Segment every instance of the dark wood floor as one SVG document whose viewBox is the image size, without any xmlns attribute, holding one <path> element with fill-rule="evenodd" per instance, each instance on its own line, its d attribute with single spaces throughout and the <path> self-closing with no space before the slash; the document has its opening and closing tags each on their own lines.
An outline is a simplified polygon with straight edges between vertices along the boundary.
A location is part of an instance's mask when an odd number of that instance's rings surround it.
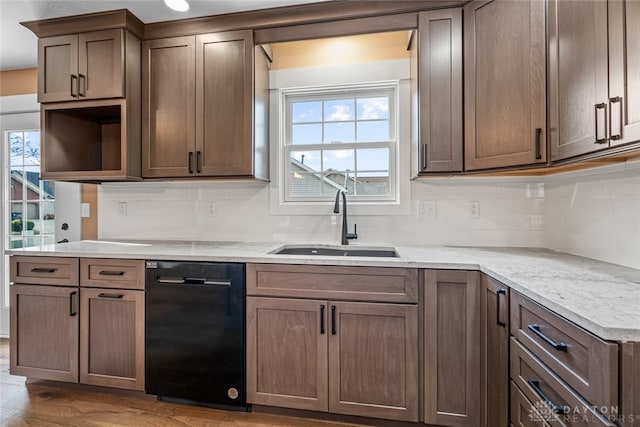
<svg viewBox="0 0 640 427">
<path fill-rule="evenodd" d="M 232 427 L 267 427 L 271 426 L 312 427 L 357 426 L 352 424 L 289 417 L 260 413 L 242 413 L 160 402 L 150 396 L 136 393 L 122 392 L 107 393 L 97 389 L 85 387 L 35 383 L 25 384 L 25 378 L 9 375 L 9 340 L 0 338 L 0 426 L 134 426 L 146 427 L 179 426 L 200 427 L 209 426 Z"/>
</svg>

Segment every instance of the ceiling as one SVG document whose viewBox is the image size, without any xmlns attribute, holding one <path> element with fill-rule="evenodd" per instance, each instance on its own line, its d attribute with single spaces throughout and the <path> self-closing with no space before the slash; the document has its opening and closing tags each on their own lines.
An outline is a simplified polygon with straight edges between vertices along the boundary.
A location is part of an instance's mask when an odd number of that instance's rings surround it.
<svg viewBox="0 0 640 427">
<path fill-rule="evenodd" d="M 188 12 L 176 12 L 165 6 L 163 0 L 0 0 L 0 70 L 7 70 L 36 67 L 37 63 L 37 40 L 36 36 L 20 24 L 20 22 L 125 8 L 129 10 L 141 20 L 146 23 L 212 15 L 306 3 L 318 2 L 327 0 L 188 0 L 191 6 Z"/>
</svg>

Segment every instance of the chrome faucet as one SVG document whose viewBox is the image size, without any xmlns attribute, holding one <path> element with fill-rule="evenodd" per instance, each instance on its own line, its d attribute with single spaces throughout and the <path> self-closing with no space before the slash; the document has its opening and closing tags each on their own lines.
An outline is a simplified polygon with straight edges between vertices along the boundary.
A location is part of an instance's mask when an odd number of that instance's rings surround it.
<svg viewBox="0 0 640 427">
<path fill-rule="evenodd" d="M 342 195 L 343 209 L 342 216 L 341 245 L 348 245 L 348 240 L 357 239 L 357 224 L 354 224 L 354 233 L 348 233 L 347 216 L 347 204 L 345 192 L 342 190 L 338 190 L 335 201 L 335 206 L 333 212 L 337 214 L 340 213 L 339 209 L 340 195 Z"/>
</svg>

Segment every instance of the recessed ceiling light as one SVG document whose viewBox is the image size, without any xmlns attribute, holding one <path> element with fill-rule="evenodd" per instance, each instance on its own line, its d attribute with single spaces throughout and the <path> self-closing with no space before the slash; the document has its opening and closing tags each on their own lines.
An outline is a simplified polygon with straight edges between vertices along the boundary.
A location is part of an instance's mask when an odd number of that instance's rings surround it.
<svg viewBox="0 0 640 427">
<path fill-rule="evenodd" d="M 183 12 L 187 11 L 189 9 L 189 5 L 187 1 L 185 0 L 164 0 L 164 3 L 170 8 L 176 11 Z"/>
</svg>

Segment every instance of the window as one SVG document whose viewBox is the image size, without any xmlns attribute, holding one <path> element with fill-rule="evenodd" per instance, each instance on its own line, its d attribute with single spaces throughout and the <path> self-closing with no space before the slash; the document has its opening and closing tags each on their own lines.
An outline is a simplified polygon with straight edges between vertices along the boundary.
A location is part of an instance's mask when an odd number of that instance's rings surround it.
<svg viewBox="0 0 640 427">
<path fill-rule="evenodd" d="M 40 133 L 37 129 L 28 131 L 13 131 L 5 132 L 6 145 L 8 149 L 8 177 L 5 181 L 8 186 L 6 190 L 8 211 L 8 240 L 5 244 L 5 248 L 17 248 L 54 243 L 55 239 L 54 199 L 55 195 L 54 183 L 50 181 L 40 181 Z"/>
<path fill-rule="evenodd" d="M 397 150 L 396 103 L 397 84 L 386 84 L 307 90 L 293 90 L 284 92 L 285 129 L 283 143 L 284 202 L 302 202 L 332 200 L 338 190 L 343 190 L 355 201 L 391 202 L 396 200 L 396 154 Z"/>
</svg>

